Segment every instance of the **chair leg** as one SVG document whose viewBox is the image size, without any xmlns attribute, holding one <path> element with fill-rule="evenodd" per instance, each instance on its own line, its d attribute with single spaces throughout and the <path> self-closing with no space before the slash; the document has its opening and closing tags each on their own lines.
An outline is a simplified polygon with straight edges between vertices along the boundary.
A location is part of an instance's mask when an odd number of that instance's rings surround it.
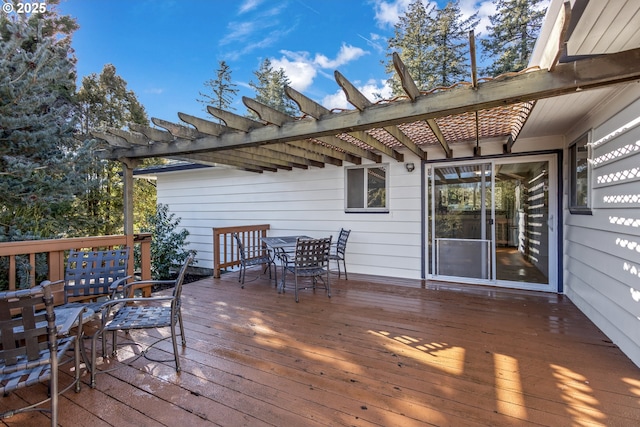
<svg viewBox="0 0 640 427">
<path fill-rule="evenodd" d="M 50 382 L 49 386 L 50 392 L 51 418 L 51 427 L 57 427 L 58 415 L 58 366 L 57 349 L 54 342 L 51 356 L 50 377 Z"/>
<path fill-rule="evenodd" d="M 180 372 L 181 370 L 179 358 L 178 348 L 177 343 L 176 330 L 175 325 L 171 325 L 172 344 L 173 344 L 174 357 L 176 366 L 176 372 Z M 180 322 L 180 326 L 182 326 L 181 324 Z"/>
<path fill-rule="evenodd" d="M 297 303 L 299 302 L 298 295 L 298 278 L 297 274 L 294 274 L 295 290 L 294 289 L 295 298 L 295 302 Z"/>
<path fill-rule="evenodd" d="M 329 299 L 330 297 L 331 299 L 331 294 L 330 277 L 330 273 L 328 265 L 327 266 L 327 280 L 326 285 Z"/>
<path fill-rule="evenodd" d="M 74 362 L 75 374 L 74 378 L 75 382 L 75 392 L 77 393 L 81 391 L 80 370 L 80 359 L 81 355 L 80 350 L 80 346 L 83 345 L 81 332 L 82 330 L 81 324 L 78 328 L 78 333 L 75 339 L 74 350 Z"/>
<path fill-rule="evenodd" d="M 182 345 L 183 347 L 187 345 L 186 343 L 186 339 L 184 331 L 184 327 L 182 319 L 181 312 L 179 312 L 178 317 L 178 319 L 180 330 Z"/>
<path fill-rule="evenodd" d="M 277 266 L 274 261 L 273 263 L 274 275 L 274 282 L 276 287 L 278 286 L 277 275 Z"/>
<path fill-rule="evenodd" d="M 344 258 L 342 259 L 345 275 L 345 280 L 348 280 L 348 278 L 346 266 L 346 262 Z"/>
<path fill-rule="evenodd" d="M 91 377 L 90 386 L 95 389 L 96 385 L 96 381 L 95 380 L 97 360 L 96 353 L 97 353 L 96 346 L 96 342 L 98 338 L 98 331 L 91 337 L 91 361 L 90 365 Z M 104 354 L 104 348 L 103 351 Z"/>
</svg>

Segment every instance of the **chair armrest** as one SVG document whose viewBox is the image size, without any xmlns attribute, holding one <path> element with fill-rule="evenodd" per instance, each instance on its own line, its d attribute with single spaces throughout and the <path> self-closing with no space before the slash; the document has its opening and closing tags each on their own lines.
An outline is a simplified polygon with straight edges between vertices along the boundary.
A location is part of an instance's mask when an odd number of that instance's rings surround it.
<svg viewBox="0 0 640 427">
<path fill-rule="evenodd" d="M 147 287 L 154 285 L 167 285 L 174 284 L 176 280 L 139 280 L 141 281 L 136 281 L 126 284 L 123 289 L 123 293 L 128 299 L 134 290 Z"/>
<path fill-rule="evenodd" d="M 158 297 L 144 297 L 126 298 L 122 298 L 114 300 L 110 300 L 103 303 L 98 310 L 103 312 L 108 311 L 111 307 L 116 305 L 140 302 L 147 302 L 170 301 L 175 298 L 172 296 L 160 296 Z"/>
<path fill-rule="evenodd" d="M 113 294 L 118 291 L 119 286 L 124 286 L 129 279 L 134 276 L 128 275 L 128 276 L 118 279 L 111 283 L 110 288 L 111 293 Z"/>
<path fill-rule="evenodd" d="M 45 283 L 50 285 L 54 285 L 62 283 L 66 280 L 62 279 L 59 279 L 61 280 L 53 281 L 45 280 L 41 282 L 40 283 L 41 286 L 45 284 Z"/>
</svg>

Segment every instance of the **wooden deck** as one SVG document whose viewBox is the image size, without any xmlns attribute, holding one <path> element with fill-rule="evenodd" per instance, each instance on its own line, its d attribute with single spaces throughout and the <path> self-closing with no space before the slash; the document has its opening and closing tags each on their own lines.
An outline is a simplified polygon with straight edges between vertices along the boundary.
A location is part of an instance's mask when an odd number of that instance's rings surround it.
<svg viewBox="0 0 640 427">
<path fill-rule="evenodd" d="M 218 279 L 210 278 L 185 285 L 183 310 L 188 344 L 181 356 L 183 371 L 177 375 L 171 362 L 155 362 L 135 356 L 129 345 L 120 349 L 117 362 L 109 362 L 114 371 L 97 375 L 97 389 L 90 389 L 86 373 L 80 394 L 68 391 L 60 399 L 60 424 L 64 426 L 402 426 L 524 426 L 640 426 L 640 370 L 565 297 L 532 292 L 350 275 L 350 281 L 333 280 L 333 296 L 330 300 L 323 291 L 301 291 L 300 303 L 295 304 L 292 291 L 279 295 L 271 284 L 261 278 L 240 289 L 235 272 Z M 37 386 L 0 398 L 0 410 L 5 410 L 23 400 L 33 401 L 47 392 L 45 386 Z M 4 420 L 5 425 L 46 425 L 48 416 L 32 412 Z M 161 341 L 148 357 L 171 360 L 169 341 Z M 138 332 L 132 336 L 147 344 L 159 338 Z M 257 277 L 258 271 L 248 271 L 247 280 Z"/>
</svg>

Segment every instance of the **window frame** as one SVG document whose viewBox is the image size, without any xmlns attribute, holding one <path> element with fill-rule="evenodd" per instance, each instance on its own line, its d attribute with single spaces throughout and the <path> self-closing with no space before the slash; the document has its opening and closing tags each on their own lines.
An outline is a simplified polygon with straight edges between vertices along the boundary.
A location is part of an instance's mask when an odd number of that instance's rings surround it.
<svg viewBox="0 0 640 427">
<path fill-rule="evenodd" d="M 591 133 L 587 132 L 576 139 L 568 146 L 568 178 L 569 182 L 568 195 L 568 207 L 571 214 L 591 215 L 592 188 L 591 179 L 592 173 L 590 160 L 591 158 L 591 149 L 590 147 Z M 578 175 L 579 160 L 584 160 L 587 168 L 586 175 L 586 204 L 578 204 L 578 183 L 580 179 Z M 577 154 L 582 146 L 585 150 L 587 156 L 583 158 Z"/>
<path fill-rule="evenodd" d="M 344 167 L 344 207 L 345 213 L 389 213 L 389 177 L 390 168 L 388 163 L 370 164 Z M 368 195 L 368 169 L 384 168 L 385 172 L 385 176 L 384 180 L 385 184 L 385 196 L 384 207 L 367 207 Z M 353 170 L 363 170 L 363 183 L 362 194 L 364 207 L 349 207 L 350 203 L 349 172 Z"/>
</svg>

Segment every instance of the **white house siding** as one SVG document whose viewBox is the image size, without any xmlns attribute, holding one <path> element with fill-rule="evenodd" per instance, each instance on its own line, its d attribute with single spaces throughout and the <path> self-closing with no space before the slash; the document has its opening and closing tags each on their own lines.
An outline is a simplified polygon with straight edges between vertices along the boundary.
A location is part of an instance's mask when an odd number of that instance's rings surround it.
<svg viewBox="0 0 640 427">
<path fill-rule="evenodd" d="M 569 298 L 616 344 L 640 367 L 640 124 L 631 125 L 622 131 L 621 126 L 640 120 L 640 97 L 620 112 L 592 129 L 592 152 L 591 195 L 592 215 L 575 215 L 565 212 L 565 291 Z"/>
<path fill-rule="evenodd" d="M 341 227 L 351 229 L 347 247 L 347 267 L 349 272 L 409 278 L 421 278 L 421 221 L 420 172 L 419 161 L 412 173 L 407 172 L 403 163 L 389 160 L 389 195 L 389 214 L 344 213 L 344 168 L 332 166 L 302 170 L 267 172 L 260 174 L 223 168 L 211 168 L 157 174 L 158 202 L 169 205 L 171 212 L 181 219 L 180 225 L 190 232 L 189 240 L 191 248 L 197 250 L 197 267 L 212 268 L 212 228 L 239 225 L 270 224 L 270 235 L 294 235 L 303 234 L 316 237 L 332 235 L 335 240 Z"/>
</svg>

